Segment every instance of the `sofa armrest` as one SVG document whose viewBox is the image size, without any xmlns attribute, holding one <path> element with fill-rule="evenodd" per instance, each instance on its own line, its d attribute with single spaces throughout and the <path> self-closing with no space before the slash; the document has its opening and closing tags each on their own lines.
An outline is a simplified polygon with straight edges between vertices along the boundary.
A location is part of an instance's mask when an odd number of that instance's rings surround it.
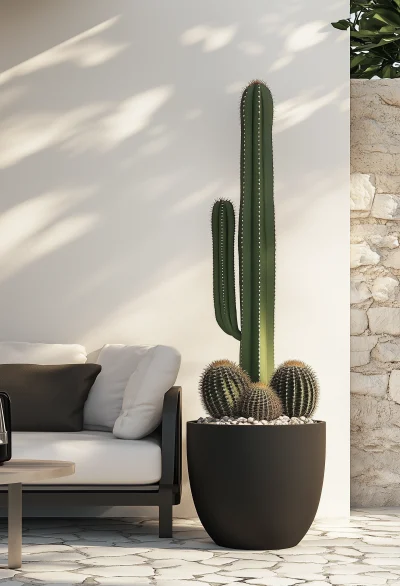
<svg viewBox="0 0 400 586">
<path fill-rule="evenodd" d="M 161 427 L 162 470 L 160 485 L 160 491 L 166 490 L 170 492 L 172 488 L 176 505 L 180 502 L 181 493 L 182 471 L 182 426 L 181 403 L 181 387 L 173 387 L 165 394 L 164 398 Z"/>
</svg>

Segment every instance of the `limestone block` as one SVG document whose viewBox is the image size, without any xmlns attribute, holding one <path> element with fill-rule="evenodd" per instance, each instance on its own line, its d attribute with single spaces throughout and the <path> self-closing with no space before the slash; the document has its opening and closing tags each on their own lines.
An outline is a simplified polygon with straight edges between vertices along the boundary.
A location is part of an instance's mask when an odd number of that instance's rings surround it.
<svg viewBox="0 0 400 586">
<path fill-rule="evenodd" d="M 378 336 L 351 336 L 351 351 L 356 352 L 371 351 L 378 342 L 379 338 Z"/>
<path fill-rule="evenodd" d="M 369 364 L 370 362 L 371 357 L 371 353 L 366 351 L 362 352 L 351 352 L 350 357 L 350 366 L 353 367 L 363 366 Z"/>
<path fill-rule="evenodd" d="M 383 152 L 377 151 L 369 152 L 365 152 L 364 145 L 361 143 L 357 145 L 352 140 L 351 153 L 351 161 L 352 167 L 356 172 L 378 174 L 378 173 L 400 175 L 400 157 L 394 155 L 390 152 Z M 375 202 L 378 194 L 376 194 L 373 202 Z M 353 129 L 350 134 L 354 134 Z M 394 120 L 392 124 L 396 124 Z"/>
<path fill-rule="evenodd" d="M 383 237 L 387 235 L 388 231 L 388 227 L 383 224 L 353 224 L 351 227 L 351 243 L 359 243 L 363 241 L 370 241 L 371 237 L 379 236 Z"/>
<path fill-rule="evenodd" d="M 399 135 L 392 130 L 396 127 L 396 117 L 399 114 L 394 114 L 393 109 L 388 109 L 385 117 L 380 116 L 378 111 L 375 115 L 373 120 L 365 119 L 361 121 L 359 132 L 363 142 L 362 147 L 363 151 L 375 154 L 387 153 L 391 155 L 400 153 L 400 142 Z"/>
<path fill-rule="evenodd" d="M 371 291 L 365 281 L 351 280 L 350 289 L 350 299 L 352 304 L 362 302 L 372 297 Z"/>
<path fill-rule="evenodd" d="M 399 291 L 399 281 L 395 278 L 388 276 L 384 277 L 379 277 L 374 280 L 371 290 L 374 300 L 378 302 L 384 302 L 391 301 L 395 300 Z"/>
<path fill-rule="evenodd" d="M 396 175 L 378 174 L 375 179 L 376 185 L 376 193 L 400 193 L 400 175 Z"/>
<path fill-rule="evenodd" d="M 384 261 L 383 260 L 383 265 L 387 267 L 399 269 L 400 267 L 400 248 L 399 250 L 395 250 L 388 254 L 388 255 Z"/>
<path fill-rule="evenodd" d="M 400 404 L 400 370 L 393 370 L 390 375 L 389 388 L 389 394 L 390 398 L 398 404 Z"/>
<path fill-rule="evenodd" d="M 400 107 L 400 85 L 396 81 L 393 85 L 392 80 L 385 79 L 383 80 L 379 80 L 379 83 L 375 82 L 376 86 L 374 90 L 381 100 L 381 105 L 383 102 L 382 110 L 386 110 L 385 105 L 387 106 Z"/>
<path fill-rule="evenodd" d="M 400 196 L 392 194 L 377 194 L 374 199 L 374 201 L 372 206 L 371 215 L 376 218 L 387 219 L 391 220 L 396 219 L 400 219 Z"/>
<path fill-rule="evenodd" d="M 351 268 L 356 268 L 363 265 L 374 265 L 378 264 L 380 259 L 380 255 L 372 250 L 366 242 L 364 242 L 357 244 L 351 244 L 350 264 Z"/>
<path fill-rule="evenodd" d="M 395 420 L 399 421 L 400 413 L 400 406 L 391 404 L 388 400 L 373 396 L 363 395 L 352 393 L 351 398 L 351 428 L 356 434 L 356 443 L 360 445 L 365 444 L 365 439 L 367 435 L 369 439 L 375 430 L 377 430 L 377 435 L 381 436 Z M 400 443 L 400 429 L 398 433 Z"/>
<path fill-rule="evenodd" d="M 384 362 L 395 362 L 400 361 L 400 339 L 394 339 L 384 342 L 379 342 L 376 346 L 372 351 L 373 358 L 379 361 Z"/>
<path fill-rule="evenodd" d="M 397 236 L 392 234 L 384 236 L 377 234 L 370 236 L 369 240 L 372 245 L 379 248 L 386 248 L 393 249 L 399 247 L 399 241 Z"/>
<path fill-rule="evenodd" d="M 385 396 L 387 388 L 389 376 L 388 374 L 382 374 L 366 375 L 359 373 L 351 372 L 351 392 L 357 394 L 379 397 Z"/>
<path fill-rule="evenodd" d="M 400 308 L 382 307 L 376 307 L 368 309 L 368 320 L 371 333 L 376 334 L 381 334 L 400 335 Z"/>
<path fill-rule="evenodd" d="M 358 173 L 352 173 L 350 181 L 350 198 L 351 196 L 350 209 L 353 211 L 369 211 L 371 208 L 375 193 L 375 180 L 373 175 Z"/>
<path fill-rule="evenodd" d="M 377 343 L 378 339 L 378 336 L 351 336 L 351 367 L 366 365 L 370 362 L 371 351 Z"/>
<path fill-rule="evenodd" d="M 365 310 L 357 309 L 351 309 L 351 335 L 358 335 L 363 333 L 368 327 L 368 323 L 367 314 Z"/>
</svg>

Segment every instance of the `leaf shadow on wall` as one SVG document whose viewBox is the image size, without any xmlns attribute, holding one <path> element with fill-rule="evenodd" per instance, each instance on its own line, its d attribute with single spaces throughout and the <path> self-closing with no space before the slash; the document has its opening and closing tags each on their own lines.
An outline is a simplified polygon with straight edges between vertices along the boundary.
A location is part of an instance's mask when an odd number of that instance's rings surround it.
<svg viewBox="0 0 400 586">
<path fill-rule="evenodd" d="M 0 291 L 4 312 L 1 320 L 2 338 L 79 340 L 97 337 L 97 331 L 129 340 L 135 328 L 135 301 L 145 298 L 169 280 L 189 271 L 186 283 L 194 285 L 199 294 L 184 309 L 174 287 L 166 287 L 169 299 L 161 294 L 163 304 L 149 309 L 154 318 L 169 307 L 180 308 L 180 319 L 173 318 L 174 327 L 188 328 L 187 320 L 195 306 L 212 313 L 211 297 L 196 282 L 208 269 L 210 254 L 209 210 L 214 198 L 223 195 L 238 199 L 238 168 L 239 128 L 237 111 L 241 85 L 260 74 L 274 89 L 282 87 L 282 79 L 290 75 L 291 85 L 300 89 L 292 105 L 278 89 L 276 97 L 283 102 L 275 142 L 278 224 L 286 231 L 305 209 L 303 189 L 312 205 L 307 178 L 322 180 L 332 164 L 313 141 L 321 142 L 320 129 L 326 116 L 340 116 L 341 88 L 328 91 L 320 74 L 321 65 L 314 44 L 333 46 L 333 33 L 323 31 L 315 14 L 310 25 L 299 2 L 289 3 L 284 24 L 281 14 L 267 13 L 256 3 L 250 7 L 231 6 L 227 11 L 210 1 L 171 13 L 170 7 L 152 1 L 140 6 L 127 2 L 86 2 L 83 7 L 75 2 L 56 6 L 48 1 L 36 2 L 36 11 L 18 9 L 28 4 L 22 1 L 9 6 L 2 20 L 2 84 L 0 156 L 2 193 L 0 224 Z M 316 35 L 309 48 L 297 31 L 303 26 Z M 279 219 L 279 194 L 284 192 L 288 212 Z M 315 84 L 302 81 L 306 71 L 315 78 Z M 301 125 L 308 120 L 307 146 Z M 203 345 L 208 332 L 194 336 Z M 321 103 L 306 111 L 312 98 Z M 311 169 L 307 157 L 315 157 Z M 308 166 L 308 176 L 301 171 Z"/>
</svg>

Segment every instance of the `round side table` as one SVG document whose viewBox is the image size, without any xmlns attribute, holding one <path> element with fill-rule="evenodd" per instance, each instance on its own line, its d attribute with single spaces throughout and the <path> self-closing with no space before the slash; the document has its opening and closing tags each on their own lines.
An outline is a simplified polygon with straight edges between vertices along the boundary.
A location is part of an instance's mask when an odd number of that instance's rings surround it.
<svg viewBox="0 0 400 586">
<path fill-rule="evenodd" d="M 8 484 L 8 567 L 11 569 L 16 569 L 21 567 L 22 559 L 22 484 L 29 483 L 72 475 L 75 471 L 75 463 L 63 461 L 39 460 L 24 460 L 12 459 L 0 467 L 0 484 Z"/>
</svg>

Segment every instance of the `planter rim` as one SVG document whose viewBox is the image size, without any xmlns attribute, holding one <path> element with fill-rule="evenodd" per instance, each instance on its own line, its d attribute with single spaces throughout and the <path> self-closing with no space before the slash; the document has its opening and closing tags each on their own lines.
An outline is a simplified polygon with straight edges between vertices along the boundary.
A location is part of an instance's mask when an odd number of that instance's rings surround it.
<svg viewBox="0 0 400 586">
<path fill-rule="evenodd" d="M 312 424 L 298 424 L 296 425 L 264 425 L 260 426 L 256 425 L 249 425 L 245 428 L 260 428 L 258 427 L 267 428 L 284 428 L 291 427 L 289 428 L 298 427 L 302 428 Z M 199 423 L 194 420 L 190 420 L 185 423 L 195 425 L 208 426 L 217 427 L 215 423 L 211 423 L 207 422 Z M 318 424 L 322 424 L 326 425 L 326 421 L 322 420 L 315 420 L 312 425 Z M 237 425 L 235 426 L 230 426 L 230 428 L 238 428 L 241 427 Z"/>
</svg>

